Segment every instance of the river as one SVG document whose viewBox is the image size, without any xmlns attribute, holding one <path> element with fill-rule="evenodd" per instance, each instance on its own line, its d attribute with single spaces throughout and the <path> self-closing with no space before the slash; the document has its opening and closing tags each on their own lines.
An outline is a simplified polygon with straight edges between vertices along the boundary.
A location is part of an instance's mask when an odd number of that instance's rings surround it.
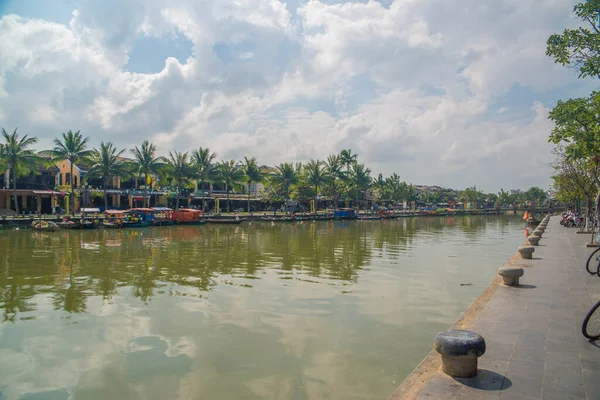
<svg viewBox="0 0 600 400">
<path fill-rule="evenodd" d="M 190 226 L 112 230 L 37 232 L 29 230 L 0 232 L 0 391 L 6 399 L 297 399 L 384 399 L 394 390 L 431 349 L 434 334 L 449 327 L 490 282 L 497 270 L 523 241 L 523 221 L 517 216 L 467 216 L 463 217 L 429 217 L 379 221 L 333 221 L 290 223 L 246 222 L 239 226 Z"/>
</svg>

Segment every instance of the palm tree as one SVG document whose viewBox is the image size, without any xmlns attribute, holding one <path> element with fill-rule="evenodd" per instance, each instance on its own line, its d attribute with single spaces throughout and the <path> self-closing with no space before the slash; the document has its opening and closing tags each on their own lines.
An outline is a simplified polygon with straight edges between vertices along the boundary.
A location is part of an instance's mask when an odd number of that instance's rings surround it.
<svg viewBox="0 0 600 400">
<path fill-rule="evenodd" d="M 362 164 L 354 163 L 350 172 L 350 176 L 349 176 L 351 183 L 355 190 L 356 200 L 358 206 L 359 202 L 358 196 L 360 191 L 365 191 L 365 198 L 366 196 L 366 191 L 371 184 L 371 175 L 370 177 L 371 169 L 367 168 Z"/>
<path fill-rule="evenodd" d="M 380 173 L 376 179 L 374 179 L 373 184 L 374 188 L 377 192 L 377 196 L 380 200 L 385 199 L 385 197 L 387 189 L 387 184 L 386 180 L 381 173 Z"/>
<path fill-rule="evenodd" d="M 175 151 L 169 153 L 169 158 L 167 162 L 169 172 L 177 184 L 177 192 L 176 209 L 179 209 L 180 192 L 184 183 L 195 176 L 195 172 L 189 157 L 188 152 L 183 153 Z"/>
<path fill-rule="evenodd" d="M 244 177 L 244 173 L 234 159 L 229 161 L 222 161 L 217 165 L 219 175 L 218 179 L 225 183 L 226 188 L 227 206 L 227 211 L 229 214 L 230 210 L 229 191 L 231 187 L 238 184 L 243 181 Z"/>
<path fill-rule="evenodd" d="M 244 161 L 242 162 L 241 167 L 243 174 L 245 175 L 245 179 L 248 185 L 248 212 L 250 212 L 250 187 L 253 182 L 261 182 L 264 176 L 262 168 L 258 166 L 257 161 L 255 157 L 248 159 L 248 157 L 244 157 Z"/>
<path fill-rule="evenodd" d="M 2 134 L 4 138 L 4 143 L 0 145 L 0 157 L 12 173 L 13 185 L 13 194 L 15 206 L 15 210 L 18 215 L 19 211 L 18 200 L 16 192 L 17 177 L 28 175 L 29 173 L 34 172 L 37 166 L 42 163 L 42 159 L 29 147 L 37 143 L 37 138 L 26 135 L 20 137 L 17 133 L 17 129 L 10 135 L 2 128 Z"/>
<path fill-rule="evenodd" d="M 298 182 L 298 176 L 297 172 L 292 163 L 282 163 L 276 167 L 271 177 L 271 181 L 277 185 L 286 195 L 286 199 L 290 199 L 290 187 Z"/>
<path fill-rule="evenodd" d="M 134 157 L 133 163 L 135 167 L 137 175 L 140 177 L 144 176 L 146 186 L 144 198 L 144 204 L 146 204 L 146 199 L 148 196 L 148 207 L 149 205 L 148 187 L 151 183 L 151 174 L 157 175 L 164 166 L 167 160 L 164 157 L 156 155 L 156 146 L 148 141 L 143 141 L 140 147 L 135 147 L 131 151 Z"/>
<path fill-rule="evenodd" d="M 304 168 L 306 175 L 306 179 L 308 184 L 314 187 L 315 193 L 315 197 L 318 198 L 319 188 L 321 186 L 326 182 L 327 177 L 324 170 L 323 166 L 323 162 L 319 160 L 313 160 L 311 159 Z M 318 209 L 318 203 L 317 205 L 317 211 Z"/>
<path fill-rule="evenodd" d="M 87 175 L 101 177 L 103 181 L 103 185 L 105 209 L 106 211 L 108 208 L 107 183 L 110 177 L 121 176 L 125 173 L 126 165 L 124 161 L 120 158 L 125 151 L 125 149 L 119 150 L 110 142 L 104 143 L 102 141 L 99 149 L 94 149 L 89 158 L 91 165 Z"/>
<path fill-rule="evenodd" d="M 357 161 L 358 154 L 352 154 L 352 153 L 351 149 L 345 149 L 340 152 L 340 160 L 342 165 L 346 167 L 346 171 L 349 175 L 352 165 L 356 163 Z"/>
<path fill-rule="evenodd" d="M 191 155 L 191 158 L 195 165 L 197 170 L 196 172 L 199 179 L 201 183 L 202 197 L 202 206 L 203 212 L 205 209 L 205 198 L 204 183 L 211 180 L 214 177 L 215 169 L 213 162 L 216 157 L 216 153 L 211 153 L 209 148 L 204 148 L 200 147 L 198 150 L 194 150 Z"/>
<path fill-rule="evenodd" d="M 54 148 L 47 153 L 51 154 L 56 162 L 67 160 L 70 162 L 70 175 L 71 197 L 71 213 L 75 212 L 75 189 L 73 172 L 75 164 L 79 161 L 87 159 L 92 153 L 92 151 L 87 149 L 88 145 L 89 137 L 83 137 L 79 131 L 75 132 L 69 131 L 66 134 L 62 132 L 62 140 L 58 138 L 54 138 Z"/>
<path fill-rule="evenodd" d="M 329 155 L 325 164 L 325 170 L 333 197 L 334 201 L 334 208 L 337 208 L 338 204 L 338 192 L 340 188 L 337 184 L 345 178 L 345 174 L 342 168 L 343 164 L 342 163 L 341 156 L 336 154 Z"/>
</svg>

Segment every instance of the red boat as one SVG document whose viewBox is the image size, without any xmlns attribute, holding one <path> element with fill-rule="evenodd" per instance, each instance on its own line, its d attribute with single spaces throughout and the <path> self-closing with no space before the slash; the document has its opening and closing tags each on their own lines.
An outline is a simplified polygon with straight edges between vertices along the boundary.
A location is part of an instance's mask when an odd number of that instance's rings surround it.
<svg viewBox="0 0 600 400">
<path fill-rule="evenodd" d="M 172 218 L 177 224 L 184 225 L 199 225 L 207 223 L 207 221 L 201 219 L 203 213 L 199 210 L 193 209 L 188 209 L 184 208 L 184 209 L 173 210 L 172 214 Z"/>
</svg>

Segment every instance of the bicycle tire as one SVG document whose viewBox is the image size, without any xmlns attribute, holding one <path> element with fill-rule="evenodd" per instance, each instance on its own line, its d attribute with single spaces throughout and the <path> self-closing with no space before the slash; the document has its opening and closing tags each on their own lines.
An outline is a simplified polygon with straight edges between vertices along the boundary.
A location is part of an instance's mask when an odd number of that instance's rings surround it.
<svg viewBox="0 0 600 400">
<path fill-rule="evenodd" d="M 597 273 L 600 266 L 600 247 L 598 247 L 591 253 L 586 263 L 586 269 L 588 273 L 592 274 Z M 596 263 L 595 270 L 591 268 L 590 263 L 594 257 L 595 261 L 596 259 Z"/>
<path fill-rule="evenodd" d="M 587 338 L 592 340 L 596 340 L 600 338 L 600 300 L 592 307 L 586 316 L 583 322 L 582 327 L 582 334 Z"/>
</svg>

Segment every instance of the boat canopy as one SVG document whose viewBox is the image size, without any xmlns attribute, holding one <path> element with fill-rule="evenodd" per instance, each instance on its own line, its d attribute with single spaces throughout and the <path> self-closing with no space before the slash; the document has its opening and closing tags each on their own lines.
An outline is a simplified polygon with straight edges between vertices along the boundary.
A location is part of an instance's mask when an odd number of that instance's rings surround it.
<svg viewBox="0 0 600 400">
<path fill-rule="evenodd" d="M 153 207 L 152 210 L 157 211 L 174 211 L 170 208 L 166 207 Z"/>
<path fill-rule="evenodd" d="M 123 210 L 106 210 L 105 213 L 110 215 L 114 215 L 123 214 L 126 212 Z"/>
<path fill-rule="evenodd" d="M 127 212 L 133 212 L 148 213 L 152 213 L 156 211 L 150 208 L 133 208 L 126 211 Z"/>
<path fill-rule="evenodd" d="M 100 209 L 98 208 L 83 208 L 82 207 L 81 212 L 86 213 L 99 213 L 100 211 Z"/>
<path fill-rule="evenodd" d="M 199 213 L 201 214 L 202 213 L 201 210 L 195 209 L 184 208 L 180 208 L 180 209 L 176 211 L 186 212 Z"/>
</svg>

